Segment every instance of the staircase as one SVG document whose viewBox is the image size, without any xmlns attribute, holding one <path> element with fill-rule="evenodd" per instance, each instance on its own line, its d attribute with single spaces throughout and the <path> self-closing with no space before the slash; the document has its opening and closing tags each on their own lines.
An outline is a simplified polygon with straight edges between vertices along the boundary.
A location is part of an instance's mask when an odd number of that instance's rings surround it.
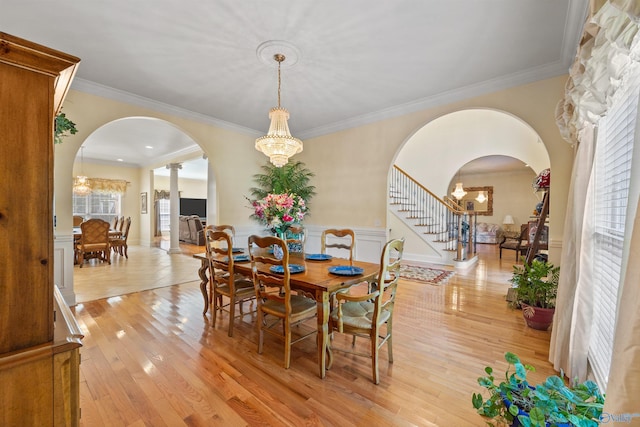
<svg viewBox="0 0 640 427">
<path fill-rule="evenodd" d="M 465 211 L 454 201 L 448 198 L 441 199 L 435 195 L 401 169 L 394 165 L 389 185 L 389 199 L 390 209 L 398 218 L 418 235 L 440 258 L 435 262 L 458 267 L 465 267 L 474 263 L 477 259 L 475 252 L 475 236 L 472 230 L 475 230 L 476 214 Z"/>
</svg>

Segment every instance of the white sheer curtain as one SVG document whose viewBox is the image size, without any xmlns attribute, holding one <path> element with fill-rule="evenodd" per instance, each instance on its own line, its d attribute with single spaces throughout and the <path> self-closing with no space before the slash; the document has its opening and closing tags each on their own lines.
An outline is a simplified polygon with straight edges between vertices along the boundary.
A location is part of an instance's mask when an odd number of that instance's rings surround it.
<svg viewBox="0 0 640 427">
<path fill-rule="evenodd" d="M 556 304 L 557 309 L 554 320 L 550 345 L 550 360 L 557 371 L 564 370 L 571 379 L 578 376 L 586 365 L 586 349 L 582 347 L 588 344 L 588 337 L 582 336 L 581 331 L 577 331 L 573 328 L 576 290 L 580 273 L 580 257 L 584 250 L 582 243 L 583 224 L 586 210 L 586 198 L 592 169 L 595 144 L 595 134 L 593 125 L 588 124 L 582 130 L 579 136 L 580 140 L 575 156 L 564 228 L 563 245 L 563 252 L 561 258 L 561 273 Z M 573 339 L 573 345 L 580 348 L 571 348 L 571 335 L 577 335 L 577 339 Z M 591 302 L 586 300 L 587 308 L 590 307 Z"/>
<path fill-rule="evenodd" d="M 565 232 L 561 262 L 561 275 L 550 347 L 550 360 L 557 370 L 563 369 L 570 378 L 586 379 L 587 374 L 587 359 L 590 323 L 590 315 L 594 304 L 588 267 L 591 263 L 590 254 L 589 215 L 582 215 L 590 209 L 589 182 L 593 164 L 594 148 L 594 130 L 601 117 L 605 115 L 616 97 L 616 91 L 625 85 L 625 80 L 640 60 L 640 2 L 636 0 L 591 0 L 592 15 L 585 25 L 583 36 L 565 88 L 565 98 L 557 105 L 556 118 L 560 133 L 568 142 L 577 146 L 565 224 Z M 620 297 L 623 304 L 628 306 L 624 312 L 632 314 L 631 321 L 618 322 L 616 327 L 615 348 L 624 347 L 624 360 L 622 354 L 614 351 L 612 365 L 612 375 L 609 386 L 621 395 L 627 391 L 630 380 L 640 385 L 640 370 L 638 366 L 640 358 L 640 329 L 638 317 L 638 276 L 636 273 L 633 285 L 625 286 Z M 636 365 L 627 367 L 628 360 L 633 360 Z M 624 378 L 623 385 L 612 384 Z M 622 343 L 624 336 L 633 338 Z M 607 406 L 612 400 L 609 392 Z M 637 404 L 633 412 L 640 412 Z M 637 264 L 637 258 L 628 265 Z"/>
</svg>

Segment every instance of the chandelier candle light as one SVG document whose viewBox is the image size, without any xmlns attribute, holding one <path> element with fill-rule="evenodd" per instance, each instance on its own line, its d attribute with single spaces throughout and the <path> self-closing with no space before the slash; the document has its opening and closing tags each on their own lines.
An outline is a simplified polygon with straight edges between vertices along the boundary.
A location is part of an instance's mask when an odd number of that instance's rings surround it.
<svg viewBox="0 0 640 427">
<path fill-rule="evenodd" d="M 281 167 L 288 163 L 288 159 L 294 155 L 303 151 L 303 145 L 302 141 L 294 137 L 292 137 L 288 126 L 289 113 L 286 109 L 281 107 L 280 101 L 281 83 L 281 64 L 285 59 L 284 55 L 279 53 L 274 55 L 274 60 L 278 62 L 278 106 L 271 109 L 269 115 L 271 122 L 269 129 L 268 134 L 257 139 L 254 146 L 257 150 L 262 152 L 270 158 L 271 163 L 277 167 Z"/>
<path fill-rule="evenodd" d="M 80 175 L 76 176 L 74 180 L 73 189 L 73 194 L 80 196 L 86 196 L 92 192 L 90 185 L 89 187 L 88 179 L 83 173 L 83 151 L 84 147 L 81 147 Z"/>
<path fill-rule="evenodd" d="M 458 182 L 457 182 L 454 190 L 451 194 L 459 201 L 468 193 L 465 191 L 464 190 L 462 182 L 460 182 L 460 170 L 458 170 Z"/>
</svg>

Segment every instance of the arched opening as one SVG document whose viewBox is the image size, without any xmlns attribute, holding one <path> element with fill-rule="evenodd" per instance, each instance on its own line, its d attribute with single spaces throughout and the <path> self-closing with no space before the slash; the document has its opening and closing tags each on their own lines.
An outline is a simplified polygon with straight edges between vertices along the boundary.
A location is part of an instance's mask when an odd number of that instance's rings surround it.
<svg viewBox="0 0 640 427">
<path fill-rule="evenodd" d="M 539 136 L 527 123 L 508 113 L 490 109 L 468 109 L 451 113 L 437 118 L 423 126 L 408 139 L 397 154 L 395 164 L 439 198 L 450 197 L 456 183 L 460 181 L 465 189 L 492 189 L 492 211 L 478 216 L 478 221 L 503 227 L 504 218 L 508 215 L 514 220 L 513 229 L 519 229 L 519 224 L 526 223 L 540 200 L 533 190 L 532 181 L 538 173 L 550 165 L 549 155 Z M 393 214 L 390 208 L 388 218 L 390 237 L 408 236 L 405 248 L 406 252 L 424 256 L 425 262 L 436 256 L 434 246 L 424 242 L 424 238 L 406 221 Z M 472 211 L 478 206 L 484 212 L 486 204 L 474 201 L 475 197 L 468 201 L 462 198 Z"/>
<path fill-rule="evenodd" d="M 73 168 L 75 177 L 82 168 L 85 175 L 91 177 L 127 181 L 126 191 L 107 205 L 115 210 L 118 215 L 133 218 L 129 244 L 139 244 L 147 246 L 153 244 L 157 226 L 156 198 L 157 190 L 168 190 L 164 184 L 162 174 L 156 174 L 154 170 L 165 170 L 168 163 L 178 162 L 184 165 L 184 179 L 180 188 L 187 193 L 197 193 L 199 197 L 213 201 L 211 206 L 215 206 L 215 183 L 214 174 L 209 172 L 208 161 L 204 159 L 203 151 L 196 141 L 183 131 L 170 122 L 150 117 L 127 117 L 104 124 L 89 135 L 82 144 L 82 151 L 78 150 Z M 88 216 L 101 214 L 102 209 L 100 205 L 94 203 L 93 207 L 89 206 Z M 72 203 L 76 200 L 74 195 Z"/>
</svg>

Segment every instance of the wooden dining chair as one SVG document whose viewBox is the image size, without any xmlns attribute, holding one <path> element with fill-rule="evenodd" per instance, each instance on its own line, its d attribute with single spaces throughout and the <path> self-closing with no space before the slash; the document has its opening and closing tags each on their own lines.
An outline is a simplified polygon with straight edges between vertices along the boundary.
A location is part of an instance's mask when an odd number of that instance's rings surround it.
<svg viewBox="0 0 640 427">
<path fill-rule="evenodd" d="M 372 363 L 372 375 L 374 384 L 379 384 L 379 350 L 386 342 L 389 363 L 393 363 L 392 340 L 392 322 L 397 286 L 400 276 L 400 267 L 404 245 L 404 238 L 390 240 L 385 244 L 381 256 L 379 273 L 377 277 L 378 289 L 359 295 L 349 289 L 338 291 L 335 296 L 337 305 L 332 311 L 329 317 L 329 332 L 332 336 L 334 332 L 353 335 L 351 348 L 342 348 L 334 345 L 336 339 L 330 340 L 328 347 L 329 360 L 327 366 L 327 370 L 331 368 L 333 361 L 333 352 L 337 351 L 370 358 Z M 369 351 L 365 353 L 356 347 L 355 337 L 365 337 L 370 339 Z M 368 282 L 362 282 L 363 286 L 369 287 Z"/>
<path fill-rule="evenodd" d="M 350 229 L 327 229 L 322 232 L 321 239 L 321 254 L 327 254 L 327 249 L 332 249 L 349 250 L 349 255 L 348 260 L 352 262 L 355 248 L 355 233 Z"/>
<path fill-rule="evenodd" d="M 73 227 L 78 227 L 84 222 L 84 218 L 82 216 L 74 215 L 73 218 Z"/>
<path fill-rule="evenodd" d="M 287 370 L 290 366 L 291 352 L 291 346 L 296 343 L 317 333 L 317 328 L 314 322 L 312 330 L 297 334 L 295 340 L 292 335 L 292 328 L 316 316 L 316 301 L 305 296 L 293 293 L 290 286 L 289 253 L 286 243 L 282 239 L 272 236 L 260 237 L 252 234 L 248 240 L 248 245 L 252 266 L 253 283 L 257 299 L 259 337 L 258 348 L 258 353 L 262 355 L 265 332 L 282 338 L 285 343 L 284 366 Z M 277 259 L 268 249 L 275 245 L 279 246 L 283 254 L 282 259 Z M 280 272 L 272 272 L 270 268 L 279 269 Z M 295 330 L 301 331 L 302 327 Z"/>
<path fill-rule="evenodd" d="M 125 217 L 123 216 L 121 216 L 116 227 L 114 229 L 121 232 L 123 231 L 123 229 L 125 221 Z"/>
<path fill-rule="evenodd" d="M 225 231 L 215 231 L 211 228 L 206 228 L 205 233 L 207 255 L 209 262 L 209 271 L 210 287 L 209 300 L 213 312 L 212 325 L 215 329 L 218 312 L 227 311 L 229 315 L 228 336 L 232 338 L 235 319 L 243 316 L 243 302 L 255 300 L 256 296 L 251 278 L 236 273 L 234 267 L 235 263 L 231 236 Z M 235 310 L 238 305 L 240 314 L 236 317 Z M 223 304 L 223 296 L 228 299 L 228 304 Z"/>
<path fill-rule="evenodd" d="M 123 254 L 128 260 L 128 246 L 127 242 L 131 224 L 131 217 L 127 217 L 124 223 L 124 227 L 122 233 L 118 236 L 110 237 L 110 243 L 112 250 L 122 256 Z"/>
<path fill-rule="evenodd" d="M 235 229 L 233 225 L 224 224 L 218 225 L 210 224 L 205 227 L 205 230 L 210 229 L 214 231 L 221 231 L 225 232 L 230 235 L 232 244 L 235 244 Z"/>
<path fill-rule="evenodd" d="M 98 218 L 85 221 L 80 226 L 82 234 L 76 246 L 76 251 L 78 258 L 78 262 L 81 268 L 83 267 L 84 259 L 95 258 L 105 261 L 111 265 L 110 254 L 110 242 L 109 235 L 110 223 Z"/>
</svg>

